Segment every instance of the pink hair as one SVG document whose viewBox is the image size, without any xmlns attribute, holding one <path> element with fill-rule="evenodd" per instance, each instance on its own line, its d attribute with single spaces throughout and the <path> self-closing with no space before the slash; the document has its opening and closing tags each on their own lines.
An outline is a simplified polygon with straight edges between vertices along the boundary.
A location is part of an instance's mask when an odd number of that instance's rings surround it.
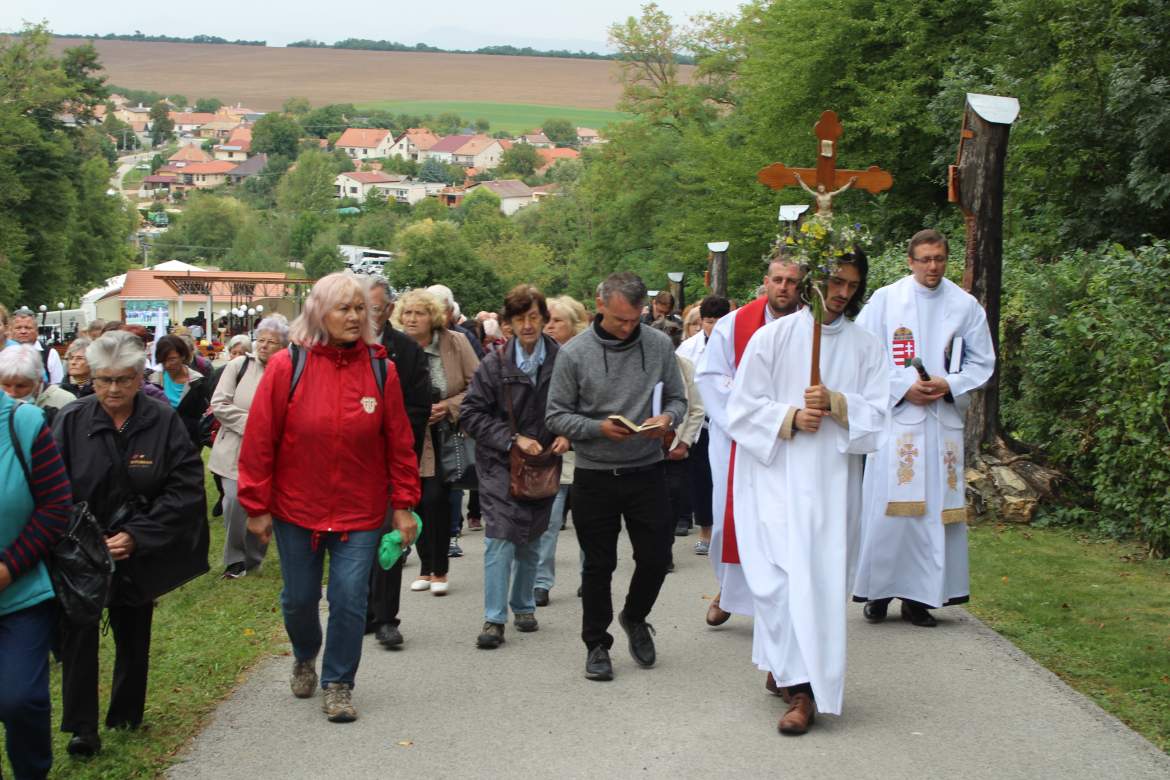
<svg viewBox="0 0 1170 780">
<path fill-rule="evenodd" d="M 315 283 L 309 296 L 306 300 L 301 314 L 291 325 L 289 335 L 290 341 L 304 347 L 328 343 L 329 337 L 324 321 L 326 314 L 340 304 L 351 302 L 356 296 L 367 301 L 367 292 L 364 285 L 351 273 L 339 272 L 325 276 Z M 367 344 L 375 343 L 372 327 L 369 317 L 362 317 L 360 339 Z"/>
</svg>

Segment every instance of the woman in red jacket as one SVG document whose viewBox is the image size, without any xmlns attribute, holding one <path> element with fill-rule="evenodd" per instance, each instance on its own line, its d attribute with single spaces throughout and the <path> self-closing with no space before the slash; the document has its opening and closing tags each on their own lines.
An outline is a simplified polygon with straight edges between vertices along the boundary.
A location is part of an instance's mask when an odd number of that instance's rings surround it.
<svg viewBox="0 0 1170 780">
<path fill-rule="evenodd" d="M 284 584 L 280 602 L 295 657 L 290 687 L 297 698 L 311 698 L 317 686 L 316 657 L 322 645 L 319 606 L 325 552 L 330 555 L 329 615 L 320 681 L 325 692 L 323 709 L 331 722 L 348 722 L 358 717 L 350 696 L 360 659 L 367 603 L 369 572 L 388 510 L 407 547 L 417 531 L 410 510 L 420 499 L 420 486 L 412 434 L 394 364 L 372 334 L 364 289 L 354 276 L 337 273 L 318 280 L 290 332 L 292 347 L 271 357 L 255 394 L 245 430 L 239 462 L 238 500 L 248 514 L 248 529 L 266 542 L 275 534 Z"/>
</svg>

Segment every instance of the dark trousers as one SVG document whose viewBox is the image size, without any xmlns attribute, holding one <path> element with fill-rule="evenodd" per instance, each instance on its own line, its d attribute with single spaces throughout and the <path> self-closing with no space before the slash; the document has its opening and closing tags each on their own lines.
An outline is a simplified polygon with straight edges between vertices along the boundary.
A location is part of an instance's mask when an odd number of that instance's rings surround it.
<svg viewBox="0 0 1170 780">
<path fill-rule="evenodd" d="M 49 687 L 49 652 L 56 621 L 55 601 L 51 599 L 35 605 L 0 617 L 0 722 L 4 726 L 8 759 L 18 780 L 46 777 L 52 765 L 51 710 Z"/>
<path fill-rule="evenodd" d="M 447 576 L 449 563 L 448 554 L 450 539 L 450 489 L 438 476 L 422 478 L 422 495 L 418 510 L 423 522 L 422 532 L 417 541 L 416 548 L 420 557 L 420 575 Z"/>
<path fill-rule="evenodd" d="M 105 724 L 110 728 L 139 726 L 142 722 L 147 688 L 148 665 L 154 604 L 150 603 L 143 606 L 110 606 L 107 611 L 115 643 L 115 657 L 112 688 Z M 99 626 L 80 627 L 64 622 L 62 632 L 61 660 L 62 664 L 62 732 L 96 732 L 98 724 Z"/>
<path fill-rule="evenodd" d="M 623 516 L 633 549 L 635 567 L 623 609 L 628 620 L 635 623 L 644 621 L 653 607 L 667 572 L 672 538 L 671 518 L 669 514 L 665 469 L 661 464 L 649 469 L 619 476 L 607 471 L 576 468 L 572 493 L 575 531 L 585 558 L 582 579 L 583 616 L 581 637 L 589 650 L 597 646 L 611 647 L 614 639 L 607 630 L 613 619 L 611 580 L 617 561 L 617 545 Z"/>
<path fill-rule="evenodd" d="M 370 586 L 366 622 L 366 630 L 375 630 L 382 625 L 389 624 L 397 627 L 401 622 L 397 616 L 400 608 L 400 599 L 402 576 L 406 555 L 402 555 L 390 570 L 383 570 L 377 560 L 377 549 L 370 574 Z"/>
<path fill-rule="evenodd" d="M 690 482 L 690 467 L 689 458 L 678 461 L 665 461 L 664 466 L 666 473 L 670 517 L 672 525 L 690 528 L 692 517 Z"/>
<path fill-rule="evenodd" d="M 713 525 L 713 480 L 709 457 L 709 438 L 708 431 L 705 427 L 691 449 L 687 461 L 690 471 L 690 480 L 691 502 L 695 524 L 706 529 Z"/>
</svg>

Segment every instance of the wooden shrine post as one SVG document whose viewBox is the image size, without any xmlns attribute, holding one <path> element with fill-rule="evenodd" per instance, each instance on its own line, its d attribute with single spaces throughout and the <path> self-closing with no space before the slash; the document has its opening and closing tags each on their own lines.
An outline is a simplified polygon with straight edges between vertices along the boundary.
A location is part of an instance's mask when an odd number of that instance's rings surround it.
<svg viewBox="0 0 1170 780">
<path fill-rule="evenodd" d="M 728 278 L 728 262 L 727 251 L 729 247 L 729 242 L 708 242 L 709 257 L 708 285 L 714 295 L 726 298 L 728 294 L 727 284 Z"/>
<path fill-rule="evenodd" d="M 962 208 L 966 224 L 966 247 L 963 286 L 984 306 L 995 351 L 998 356 L 1002 272 L 1004 171 L 1010 129 L 1019 112 L 1019 101 L 1014 98 L 968 93 L 966 102 L 956 163 L 949 171 L 948 199 Z M 998 446 L 1001 438 L 999 407 L 999 363 L 986 386 L 974 394 L 966 422 L 965 441 L 968 452 L 978 452 L 981 446 Z"/>
<path fill-rule="evenodd" d="M 817 216 L 830 219 L 832 196 L 847 188 L 856 187 L 876 194 L 892 187 L 892 175 L 875 165 L 863 171 L 836 168 L 838 141 L 844 131 L 835 112 L 825 110 L 813 128 L 817 139 L 817 160 L 815 168 L 790 168 L 780 163 L 774 163 L 760 170 L 757 177 L 760 182 L 776 190 L 798 185 L 814 196 L 817 204 Z M 820 358 L 821 320 L 814 320 L 810 385 L 815 386 L 821 383 L 819 368 Z"/>
</svg>

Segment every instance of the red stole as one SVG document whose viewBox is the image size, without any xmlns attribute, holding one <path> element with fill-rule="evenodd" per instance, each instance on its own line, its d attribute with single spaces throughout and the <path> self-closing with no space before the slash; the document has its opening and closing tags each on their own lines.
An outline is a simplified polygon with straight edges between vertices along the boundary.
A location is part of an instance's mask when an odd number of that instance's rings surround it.
<svg viewBox="0 0 1170 780">
<path fill-rule="evenodd" d="M 767 304 L 767 296 L 762 296 L 754 301 L 742 307 L 737 311 L 734 324 L 734 364 L 737 370 L 750 337 L 765 324 L 765 312 Z M 740 564 L 737 545 L 733 511 L 733 483 L 736 453 L 736 443 L 732 440 L 728 470 L 728 481 L 726 494 L 722 548 L 722 562 L 727 563 Z"/>
</svg>

